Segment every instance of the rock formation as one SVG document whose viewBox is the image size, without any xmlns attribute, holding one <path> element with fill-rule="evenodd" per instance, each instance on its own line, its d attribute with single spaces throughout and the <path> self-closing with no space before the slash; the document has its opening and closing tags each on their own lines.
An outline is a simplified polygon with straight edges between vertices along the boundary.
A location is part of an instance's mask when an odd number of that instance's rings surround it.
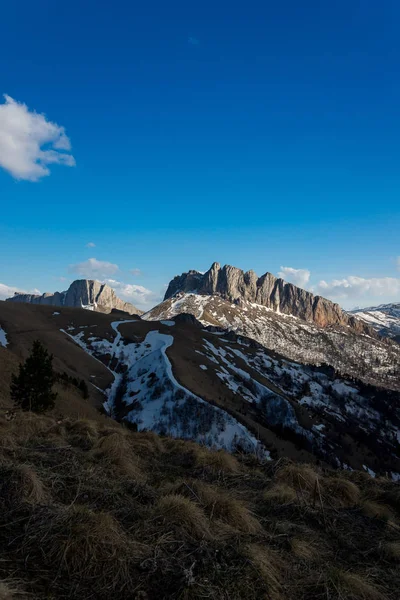
<svg viewBox="0 0 400 600">
<path fill-rule="evenodd" d="M 244 300 L 268 307 L 277 312 L 294 316 L 322 327 L 326 327 L 334 325 L 349 326 L 358 332 L 371 333 L 371 329 L 364 323 L 342 310 L 339 305 L 319 296 L 315 296 L 311 293 L 268 273 L 258 278 L 254 271 L 245 272 L 229 265 L 222 267 L 216 261 L 204 275 L 193 270 L 176 277 L 171 281 L 165 294 L 165 300 L 173 296 L 178 292 L 192 292 L 204 295 L 217 295 L 234 303 L 239 303 Z"/>
<path fill-rule="evenodd" d="M 86 279 L 73 281 L 69 288 L 65 292 L 45 293 L 41 295 L 15 293 L 13 297 L 6 300 L 10 302 L 21 302 L 45 305 L 73 307 L 81 307 L 102 312 L 109 312 L 113 309 L 121 310 L 130 314 L 136 314 L 140 315 L 143 311 L 139 310 L 133 305 L 120 299 L 116 295 L 114 290 L 109 286 L 94 280 L 87 280 Z"/>
</svg>

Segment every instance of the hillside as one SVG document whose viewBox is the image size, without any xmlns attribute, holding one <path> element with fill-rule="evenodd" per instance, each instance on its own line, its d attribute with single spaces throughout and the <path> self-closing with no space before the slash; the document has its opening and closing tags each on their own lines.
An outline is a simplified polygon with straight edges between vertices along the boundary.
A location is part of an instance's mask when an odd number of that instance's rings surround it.
<svg viewBox="0 0 400 600">
<path fill-rule="evenodd" d="M 72 282 L 68 290 L 62 292 L 48 293 L 41 295 L 15 293 L 13 297 L 7 299 L 8 302 L 29 303 L 33 304 L 81 308 L 96 311 L 108 313 L 114 309 L 123 311 L 132 314 L 142 314 L 142 311 L 131 304 L 117 297 L 114 290 L 106 284 L 93 280 L 87 280 L 85 279 Z"/>
<path fill-rule="evenodd" d="M 293 459 L 363 470 L 396 478 L 400 477 L 399 445 L 400 407 L 399 393 L 372 386 L 355 379 L 346 379 L 327 366 L 315 367 L 290 361 L 249 339 L 228 332 L 207 330 L 191 316 L 183 315 L 172 321 L 151 322 L 116 314 L 106 315 L 78 309 L 53 310 L 49 307 L 4 303 L 0 303 L 0 323 L 10 343 L 5 349 L 0 348 L 0 359 L 11 361 L 16 369 L 19 356 L 24 356 L 33 339 L 40 338 L 54 354 L 56 369 L 87 381 L 91 392 L 90 404 L 104 402 L 109 415 L 140 430 L 150 429 L 160 434 L 194 440 L 215 448 L 255 453 L 262 459 L 289 457 Z M 10 375 L 4 374 L 3 387 L 6 395 Z"/>
<path fill-rule="evenodd" d="M 400 303 L 392 303 L 390 304 L 385 304 L 374 307 L 370 307 L 362 309 L 358 309 L 351 311 L 353 315 L 367 323 L 371 327 L 372 327 L 381 335 L 394 338 L 400 343 Z"/>
<path fill-rule="evenodd" d="M 398 486 L 385 479 L 373 479 L 365 473 L 334 472 L 313 466 L 297 465 L 288 460 L 258 462 L 254 457 L 209 451 L 193 443 L 115 428 L 93 421 L 20 414 L 10 421 L 0 414 L 0 598 L 4 600 L 58 598 L 141 600 L 185 599 L 274 600 L 397 600 L 400 583 L 399 557 L 400 501 Z"/>
</svg>

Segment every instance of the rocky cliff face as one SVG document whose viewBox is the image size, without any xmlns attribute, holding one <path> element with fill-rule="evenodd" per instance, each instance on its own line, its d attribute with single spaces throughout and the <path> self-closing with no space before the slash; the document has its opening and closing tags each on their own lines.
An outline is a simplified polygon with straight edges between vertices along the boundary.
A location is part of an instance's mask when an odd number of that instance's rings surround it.
<svg viewBox="0 0 400 600">
<path fill-rule="evenodd" d="M 319 296 L 315 296 L 311 293 L 281 279 L 269 273 L 259 277 L 252 271 L 245 272 L 237 268 L 227 265 L 221 268 L 218 263 L 214 263 L 204 275 L 196 271 L 190 271 L 174 278 L 170 283 L 166 292 L 164 300 L 172 297 L 178 292 L 192 292 L 204 295 L 217 295 L 234 303 L 247 301 L 261 305 L 284 314 L 292 315 L 322 327 L 326 327 L 334 325 L 349 326 L 357 332 L 371 333 L 371 329 L 366 324 L 343 311 L 339 305 Z"/>
<path fill-rule="evenodd" d="M 15 293 L 15 295 L 6 300 L 10 302 L 20 302 L 56 306 L 81 307 L 102 312 L 109 312 L 113 309 L 121 310 L 130 314 L 142 314 L 143 311 L 139 310 L 133 305 L 118 298 L 111 287 L 94 280 L 77 280 L 72 283 L 68 289 L 64 292 L 46 293 L 42 295 L 22 294 Z"/>
</svg>

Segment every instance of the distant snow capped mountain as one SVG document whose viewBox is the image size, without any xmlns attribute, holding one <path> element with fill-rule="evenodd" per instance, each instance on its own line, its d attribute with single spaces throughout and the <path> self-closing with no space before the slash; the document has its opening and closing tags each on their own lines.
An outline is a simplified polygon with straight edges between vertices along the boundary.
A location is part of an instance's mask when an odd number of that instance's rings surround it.
<svg viewBox="0 0 400 600">
<path fill-rule="evenodd" d="M 382 335 L 395 338 L 400 342 L 400 303 L 392 303 L 388 304 L 384 304 L 374 307 L 370 307 L 362 309 L 357 309 L 350 312 L 357 317 L 362 320 L 375 329 Z"/>
<path fill-rule="evenodd" d="M 380 338 L 374 328 L 355 316 L 347 314 L 338 305 L 309 293 L 268 274 L 259 278 L 252 272 L 246 273 L 233 267 L 221 267 L 216 262 L 205 275 L 191 271 L 173 279 L 168 288 L 163 302 L 142 316 L 146 320 L 160 320 L 171 319 L 181 313 L 189 313 L 206 326 L 219 327 L 256 340 L 268 349 L 273 350 L 293 360 L 315 365 L 328 364 L 334 367 L 337 371 L 377 385 L 400 389 L 400 346 L 393 341 Z"/>
<path fill-rule="evenodd" d="M 114 290 L 109 286 L 94 280 L 85 280 L 73 281 L 68 289 L 62 292 L 48 293 L 41 295 L 15 293 L 13 297 L 7 299 L 6 302 L 17 302 L 46 305 L 82 308 L 99 312 L 110 312 L 114 309 L 120 310 L 132 314 L 142 314 L 142 311 L 130 303 L 124 301 L 117 297 Z"/>
</svg>

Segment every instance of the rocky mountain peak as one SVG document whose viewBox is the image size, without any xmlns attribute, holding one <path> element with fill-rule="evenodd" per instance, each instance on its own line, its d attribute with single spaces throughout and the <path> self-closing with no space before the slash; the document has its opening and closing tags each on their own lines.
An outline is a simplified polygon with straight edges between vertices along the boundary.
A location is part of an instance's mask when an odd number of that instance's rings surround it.
<svg viewBox="0 0 400 600">
<path fill-rule="evenodd" d="M 190 292 L 202 295 L 217 295 L 234 303 L 247 301 L 268 307 L 275 311 L 295 316 L 323 327 L 335 325 L 348 326 L 359 332 L 365 332 L 371 334 L 372 330 L 364 323 L 343 311 L 339 305 L 319 296 L 315 296 L 311 293 L 279 278 L 268 272 L 259 277 L 251 270 L 246 272 L 231 265 L 222 266 L 215 261 L 209 270 L 203 274 L 196 271 L 190 271 L 174 278 L 170 283 L 165 294 L 164 301 L 180 292 Z"/>
<path fill-rule="evenodd" d="M 120 310 L 132 314 L 142 314 L 143 311 L 139 310 L 133 305 L 117 297 L 115 291 L 108 285 L 95 280 L 82 279 L 73 281 L 67 291 L 51 293 L 45 293 L 41 295 L 15 293 L 13 297 L 7 299 L 8 302 L 20 302 L 45 305 L 75 307 L 81 307 L 102 312 L 110 312 L 114 309 Z"/>
</svg>

